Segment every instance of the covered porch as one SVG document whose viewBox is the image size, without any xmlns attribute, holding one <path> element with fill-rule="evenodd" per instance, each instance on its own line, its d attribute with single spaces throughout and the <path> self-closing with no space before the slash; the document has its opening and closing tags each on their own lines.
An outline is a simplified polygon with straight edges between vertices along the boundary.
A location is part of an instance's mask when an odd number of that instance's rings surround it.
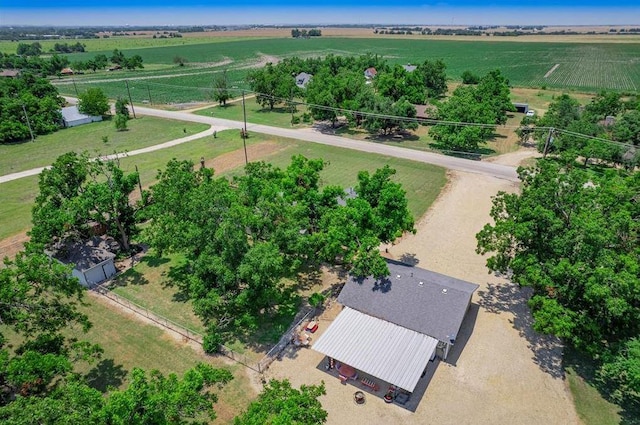
<svg viewBox="0 0 640 425">
<path fill-rule="evenodd" d="M 311 348 L 327 356 L 320 366 L 339 379 L 345 384 L 349 384 L 382 398 L 389 392 L 393 394 L 384 400 L 405 406 L 411 400 L 415 403 L 414 410 L 426 389 L 426 384 L 438 363 L 429 361 L 434 359 L 438 340 L 428 336 L 360 312 L 346 306 L 331 325 Z M 411 394 L 415 392 L 419 386 L 418 396 L 412 399 Z"/>
</svg>

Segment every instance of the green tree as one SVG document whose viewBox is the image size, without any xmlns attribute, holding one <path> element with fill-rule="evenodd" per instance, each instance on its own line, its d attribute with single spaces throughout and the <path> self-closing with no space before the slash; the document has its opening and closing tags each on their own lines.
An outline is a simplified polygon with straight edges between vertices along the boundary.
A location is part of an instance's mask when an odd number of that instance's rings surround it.
<svg viewBox="0 0 640 425">
<path fill-rule="evenodd" d="M 640 405 L 640 340 L 636 337 L 627 341 L 615 355 L 607 357 L 598 373 L 598 377 L 603 385 L 607 387 L 613 387 L 611 394 L 614 401 L 623 405 L 634 406 L 636 410 Z"/>
<path fill-rule="evenodd" d="M 0 143 L 9 143 L 24 140 L 30 137 L 29 127 L 25 115 L 25 111 L 29 119 L 29 123 L 35 135 L 46 134 L 58 130 L 62 121 L 60 109 L 65 100 L 59 96 L 56 88 L 47 79 L 35 77 L 31 74 L 26 73 L 17 78 L 5 78 L 0 81 Z"/>
<path fill-rule="evenodd" d="M 153 219 L 146 231 L 150 244 L 161 252 L 182 252 L 187 256 L 189 273 L 175 282 L 193 301 L 195 311 L 209 329 L 208 348 L 215 349 L 222 333 L 232 331 L 235 327 L 254 328 L 261 316 L 274 313 L 293 300 L 290 293 L 281 283 L 284 277 L 294 278 L 302 270 L 319 267 L 322 262 L 341 263 L 363 275 L 389 273 L 378 251 L 380 242 L 391 240 L 405 231 L 413 230 L 413 219 L 408 211 L 404 191 L 390 179 L 394 172 L 387 168 L 373 175 L 363 174 L 358 178 L 367 189 L 367 197 L 347 200 L 345 206 L 338 205 L 338 198 L 344 195 L 344 189 L 333 186 L 319 188 L 320 173 L 324 165 L 323 160 L 310 160 L 296 155 L 284 171 L 262 162 L 248 164 L 244 176 L 237 177 L 231 182 L 225 178 L 214 178 L 211 171 L 205 168 L 195 171 L 191 162 L 171 161 L 158 177 L 158 183 L 152 187 L 149 214 Z"/>
<path fill-rule="evenodd" d="M 100 116 L 107 115 L 110 108 L 108 99 L 104 92 L 99 88 L 88 88 L 85 92 L 80 94 L 79 97 L 78 107 L 79 111 L 85 114 L 95 116 Z"/>
<path fill-rule="evenodd" d="M 127 119 L 129 119 L 130 115 L 129 114 L 128 103 L 126 99 L 122 97 L 118 97 L 115 104 L 115 111 L 116 115 L 122 115 Z"/>
<path fill-rule="evenodd" d="M 463 84 L 478 84 L 480 81 L 480 77 L 472 72 L 468 70 L 465 70 L 462 74 L 461 76 Z"/>
<path fill-rule="evenodd" d="M 111 57 L 110 56 L 110 60 L 113 64 L 117 64 L 123 66 L 125 65 L 126 60 L 125 56 L 123 52 L 117 49 L 114 49 L 114 50 Z"/>
<path fill-rule="evenodd" d="M 421 64 L 419 64 L 414 72 L 421 76 L 428 98 L 438 98 L 445 94 L 447 90 L 446 77 L 446 66 L 443 61 L 439 60 L 433 61 L 426 60 Z"/>
<path fill-rule="evenodd" d="M 114 123 L 117 130 L 120 131 L 125 131 L 127 130 L 127 126 L 128 118 L 125 114 L 117 113 L 115 117 Z"/>
<path fill-rule="evenodd" d="M 217 395 L 209 390 L 214 386 L 220 388 L 234 378 L 228 370 L 216 369 L 209 365 L 201 363 L 194 368 L 187 371 L 181 380 L 175 374 L 171 374 L 166 377 L 156 370 L 148 374 L 140 368 L 134 368 L 131 375 L 131 381 L 126 389 L 119 391 L 112 391 L 105 404 L 104 411 L 105 423 L 122 424 L 185 424 L 198 423 L 205 424 L 205 421 L 192 421 L 204 415 L 212 421 L 216 416 L 212 406 L 217 400 Z"/>
<path fill-rule="evenodd" d="M 533 287 L 534 293 L 529 303 L 533 313 L 534 329 L 540 332 L 553 334 L 594 355 L 599 354 L 603 346 L 611 346 L 635 336 L 640 332 L 640 294 L 627 290 L 640 285 L 640 269 L 636 260 L 640 249 L 638 240 L 640 209 L 635 199 L 640 191 L 640 174 L 626 175 L 612 170 L 601 175 L 574 167 L 562 167 L 554 162 L 542 161 L 536 168 L 519 170 L 523 186 L 521 195 L 501 193 L 494 199 L 491 214 L 496 224 L 487 224 L 477 236 L 479 254 L 492 253 L 486 264 L 491 271 L 512 272 L 514 281 L 521 285 Z"/>
<path fill-rule="evenodd" d="M 620 142 L 632 144 L 636 146 L 640 146 L 640 110 L 633 110 L 624 114 L 621 118 L 615 125 L 613 131 L 613 135 L 615 140 Z"/>
<path fill-rule="evenodd" d="M 213 89 L 213 98 L 222 106 L 226 106 L 226 102 L 232 97 L 229 90 L 229 82 L 226 69 L 222 73 L 218 73 L 214 78 Z"/>
<path fill-rule="evenodd" d="M 285 73 L 283 68 L 269 63 L 265 67 L 250 72 L 247 78 L 252 90 L 256 93 L 256 100 L 263 108 L 268 106 L 272 110 L 276 104 L 284 103 L 291 95 L 295 90 L 295 82 L 293 77 Z"/>
<path fill-rule="evenodd" d="M 318 386 L 302 386 L 299 390 L 292 387 L 288 380 L 279 381 L 271 380 L 264 388 L 257 400 L 251 403 L 246 412 L 235 418 L 234 425 L 286 424 L 297 425 L 320 425 L 326 423 L 327 413 L 317 398 L 327 393 L 323 383 Z"/>
<path fill-rule="evenodd" d="M 130 252 L 130 240 L 137 232 L 134 207 L 129 200 L 129 196 L 139 182 L 137 173 L 126 174 L 121 170 L 117 161 L 90 161 L 86 154 L 80 155 L 72 152 L 63 155 L 56 160 L 50 169 L 44 170 L 39 179 L 39 191 L 33 210 L 33 227 L 29 234 L 34 245 L 40 247 L 49 247 L 57 242 L 69 239 L 83 239 L 89 236 L 88 222 L 94 221 L 106 225 L 109 234 L 115 238 L 125 252 Z"/>
<path fill-rule="evenodd" d="M 125 68 L 129 70 L 142 69 L 144 68 L 143 64 L 143 60 L 141 56 L 139 55 L 135 55 L 129 58 L 125 58 L 124 62 L 122 64 Z"/>
</svg>

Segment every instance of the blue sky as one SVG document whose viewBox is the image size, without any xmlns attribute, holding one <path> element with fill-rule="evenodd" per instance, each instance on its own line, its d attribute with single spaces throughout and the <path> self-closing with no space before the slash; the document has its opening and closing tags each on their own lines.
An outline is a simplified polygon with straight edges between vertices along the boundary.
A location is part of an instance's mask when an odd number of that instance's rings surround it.
<svg viewBox="0 0 640 425">
<path fill-rule="evenodd" d="M 140 25 L 144 24 L 163 25 L 208 24 L 339 24 L 392 23 L 421 24 L 544 24 L 551 25 L 640 24 L 640 7 L 637 0 L 613 0 L 608 2 L 589 0 L 576 1 L 560 0 L 527 0 L 519 1 L 496 0 L 484 2 L 467 0 L 447 1 L 400 1 L 391 2 L 387 0 L 302 2 L 298 0 L 267 1 L 243 0 L 212 1 L 198 0 L 112 0 L 106 2 L 89 2 L 85 0 L 66 0 L 59 2 L 48 0 L 0 0 L 0 25 L 38 24 L 49 25 Z"/>
</svg>

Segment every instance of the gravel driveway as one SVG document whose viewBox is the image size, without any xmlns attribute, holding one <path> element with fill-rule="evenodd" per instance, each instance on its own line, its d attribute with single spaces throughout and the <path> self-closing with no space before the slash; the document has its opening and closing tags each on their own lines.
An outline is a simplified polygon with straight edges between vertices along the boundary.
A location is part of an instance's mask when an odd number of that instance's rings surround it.
<svg viewBox="0 0 640 425">
<path fill-rule="evenodd" d="M 327 395 L 322 398 L 323 405 L 329 413 L 328 424 L 456 424 L 532 424 L 580 424 L 561 367 L 561 347 L 557 340 L 535 334 L 531 329 L 531 317 L 526 306 L 527 293 L 501 277 L 488 274 L 483 257 L 475 253 L 475 235 L 489 219 L 491 197 L 501 190 L 512 192 L 518 189 L 517 184 L 501 179 L 453 170 L 446 189 L 418 225 L 418 234 L 407 236 L 388 250 L 395 258 L 413 258 L 422 267 L 480 284 L 469 313 L 464 323 L 455 348 L 449 358 L 453 364 L 440 362 L 415 413 L 393 405 L 386 404 L 378 397 L 368 396 L 366 404 L 357 406 L 353 401 L 354 386 L 342 384 L 321 370 L 322 355 L 310 349 L 304 349 L 285 354 L 282 360 L 274 362 L 267 374 L 268 378 L 288 378 L 294 385 L 326 383 Z M 494 162 L 512 165 L 533 154 L 521 151 L 499 158 Z M 320 324 L 322 331 L 327 328 L 338 310 L 334 307 Z"/>
</svg>

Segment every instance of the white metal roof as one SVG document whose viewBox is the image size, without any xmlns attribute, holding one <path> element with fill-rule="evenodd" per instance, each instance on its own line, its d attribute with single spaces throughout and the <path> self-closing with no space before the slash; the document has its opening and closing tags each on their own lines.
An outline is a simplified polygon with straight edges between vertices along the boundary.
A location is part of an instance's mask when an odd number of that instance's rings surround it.
<svg viewBox="0 0 640 425">
<path fill-rule="evenodd" d="M 413 392 L 418 381 L 437 345 L 438 341 L 434 338 L 368 315 L 346 306 L 330 326 L 312 347 L 314 350 L 347 364 L 365 373 L 369 374 L 406 390 Z"/>
</svg>

